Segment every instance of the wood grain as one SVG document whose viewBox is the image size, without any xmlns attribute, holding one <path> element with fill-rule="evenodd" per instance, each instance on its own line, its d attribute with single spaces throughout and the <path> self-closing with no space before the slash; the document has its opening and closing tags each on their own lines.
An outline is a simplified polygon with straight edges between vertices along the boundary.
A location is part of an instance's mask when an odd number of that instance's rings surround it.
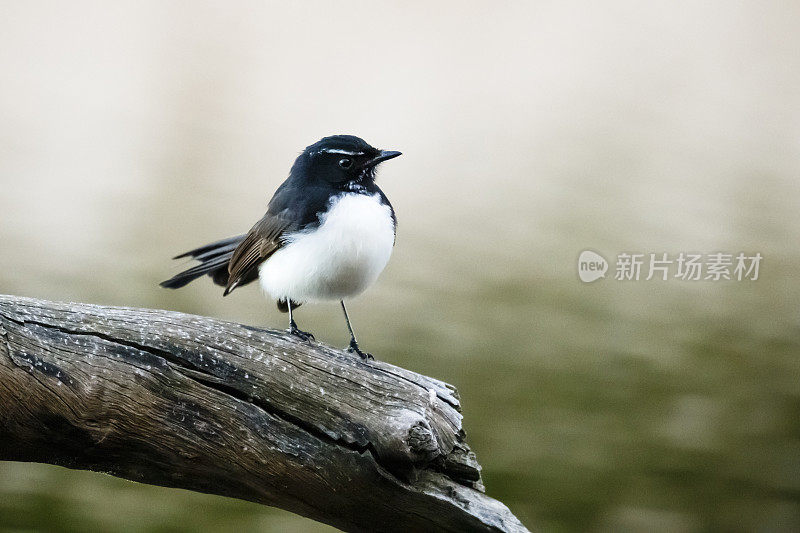
<svg viewBox="0 0 800 533">
<path fill-rule="evenodd" d="M 478 462 L 465 441 L 458 394 L 452 385 L 379 361 L 367 361 L 319 343 L 303 343 L 284 333 L 169 311 L 58 303 L 0 294 L 0 460 L 42 462 L 107 473 L 135 481 L 228 496 L 279 507 L 349 531 L 527 531 L 502 503 L 484 495 Z"/>
</svg>

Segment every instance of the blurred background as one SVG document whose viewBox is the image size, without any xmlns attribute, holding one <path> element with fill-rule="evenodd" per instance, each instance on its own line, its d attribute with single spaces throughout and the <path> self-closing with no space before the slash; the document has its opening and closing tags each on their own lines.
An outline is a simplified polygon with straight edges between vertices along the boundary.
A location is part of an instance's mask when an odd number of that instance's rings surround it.
<svg viewBox="0 0 800 533">
<path fill-rule="evenodd" d="M 482 465 L 488 494 L 504 502 L 528 527 L 557 531 L 800 531 L 800 67 L 800 6 L 796 1 L 686 2 L 583 1 L 471 2 L 51 2 L 2 0 L 0 9 L 0 292 L 58 300 L 171 309 L 282 329 L 286 319 L 251 286 L 226 297 L 206 279 L 174 293 L 156 285 L 185 266 L 168 258 L 192 247 L 249 230 L 301 149 L 327 134 L 350 133 L 405 155 L 383 166 L 378 180 L 399 213 L 395 255 L 377 285 L 349 306 L 360 340 L 378 358 L 453 383 L 462 394 L 468 440 Z M 228 499 L 143 485 L 98 474 L 36 464 L 0 463 L 0 529 L 18 531 L 322 531 L 331 529 L 279 510 Z M 758 281 L 578 281 L 577 256 L 589 247 L 613 263 L 619 252 L 759 252 L 764 256 Z M 337 304 L 302 307 L 297 321 L 323 341 L 344 347 L 348 339 Z"/>
</svg>

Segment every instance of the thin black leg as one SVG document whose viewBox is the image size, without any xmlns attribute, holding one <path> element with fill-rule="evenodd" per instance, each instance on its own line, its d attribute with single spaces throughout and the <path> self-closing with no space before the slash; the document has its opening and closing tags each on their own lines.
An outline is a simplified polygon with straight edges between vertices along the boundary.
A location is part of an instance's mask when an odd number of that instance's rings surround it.
<svg viewBox="0 0 800 533">
<path fill-rule="evenodd" d="M 352 353 L 356 353 L 363 359 L 374 359 L 371 353 L 364 352 L 359 348 L 353 329 L 351 325 L 347 311 L 343 300 L 340 300 L 341 306 L 343 310 L 346 322 L 351 338 L 350 343 L 348 348 L 348 352 Z"/>
<path fill-rule="evenodd" d="M 290 328 L 288 330 L 290 334 L 296 336 L 304 341 L 314 340 L 314 336 L 309 332 L 302 331 L 298 329 L 297 325 L 293 318 L 293 315 L 291 299 L 287 298 L 287 302 L 289 317 Z"/>
</svg>

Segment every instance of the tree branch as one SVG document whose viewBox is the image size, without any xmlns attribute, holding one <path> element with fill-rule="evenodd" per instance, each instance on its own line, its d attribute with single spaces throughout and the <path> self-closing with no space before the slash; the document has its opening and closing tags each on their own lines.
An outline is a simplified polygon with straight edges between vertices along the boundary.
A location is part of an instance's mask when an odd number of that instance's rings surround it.
<svg viewBox="0 0 800 533">
<path fill-rule="evenodd" d="M 33 461 L 104 472 L 135 481 L 228 496 L 279 507 L 349 531 L 527 531 L 505 506 L 483 494 L 479 465 L 464 440 L 457 391 L 448 384 L 378 361 L 363 362 L 360 358 L 317 343 L 303 343 L 283 333 L 169 311 L 68 304 L 0 295 L 0 460 Z"/>
</svg>

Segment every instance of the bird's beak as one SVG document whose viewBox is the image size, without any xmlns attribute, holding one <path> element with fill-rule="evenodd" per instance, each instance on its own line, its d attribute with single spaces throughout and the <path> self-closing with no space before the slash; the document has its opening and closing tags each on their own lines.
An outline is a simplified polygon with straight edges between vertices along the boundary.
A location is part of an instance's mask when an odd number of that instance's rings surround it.
<svg viewBox="0 0 800 533">
<path fill-rule="evenodd" d="M 382 150 L 377 156 L 369 160 L 362 164 L 361 168 L 366 168 L 373 167 L 378 164 L 382 162 L 402 155 L 402 153 L 398 151 L 392 151 Z"/>
</svg>

